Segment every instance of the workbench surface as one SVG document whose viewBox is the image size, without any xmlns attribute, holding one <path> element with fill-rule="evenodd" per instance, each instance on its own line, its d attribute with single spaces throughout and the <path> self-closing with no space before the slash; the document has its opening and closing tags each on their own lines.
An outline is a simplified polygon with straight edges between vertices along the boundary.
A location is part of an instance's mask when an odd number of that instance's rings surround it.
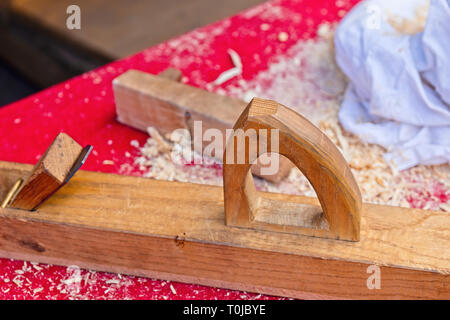
<svg viewBox="0 0 450 320">
<path fill-rule="evenodd" d="M 243 82 L 252 80 L 260 72 L 267 69 L 273 61 L 287 53 L 289 49 L 300 40 L 315 37 L 319 25 L 325 21 L 331 22 L 338 21 L 358 0 L 285 0 L 266 3 L 214 24 L 193 31 L 187 34 L 72 79 L 0 109 L 0 160 L 28 163 L 36 163 L 42 153 L 60 131 L 66 132 L 82 145 L 91 144 L 95 148 L 82 169 L 88 170 L 124 174 L 123 163 L 132 164 L 137 151 L 129 142 L 136 139 L 143 146 L 148 135 L 116 122 L 115 109 L 111 80 L 129 69 L 136 69 L 157 74 L 169 66 L 181 69 L 184 75 L 183 81 L 197 87 L 218 91 L 210 85 L 219 74 L 233 66 L 226 49 L 234 49 L 241 56 L 244 66 L 242 75 L 223 84 L 224 91 L 229 86 L 238 86 Z M 217 299 L 270 299 L 271 297 L 250 293 L 128 276 L 81 270 L 75 266 L 71 268 L 0 259 L 0 299 Z M 127 171 L 127 174 L 142 174 L 138 171 Z"/>
</svg>

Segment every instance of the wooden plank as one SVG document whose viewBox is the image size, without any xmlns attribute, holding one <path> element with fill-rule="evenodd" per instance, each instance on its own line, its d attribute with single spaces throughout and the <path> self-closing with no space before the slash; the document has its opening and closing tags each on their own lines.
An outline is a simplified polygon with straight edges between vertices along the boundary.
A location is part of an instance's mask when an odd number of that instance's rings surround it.
<svg viewBox="0 0 450 320">
<path fill-rule="evenodd" d="M 222 146 L 226 146 L 226 129 L 231 129 L 238 118 L 247 105 L 245 101 L 234 98 L 213 93 L 191 86 L 176 82 L 161 76 L 154 75 L 136 70 L 129 70 L 113 80 L 113 84 L 117 116 L 118 121 L 145 132 L 150 125 L 162 133 L 165 134 L 181 128 L 189 130 L 193 140 L 201 140 L 205 131 L 209 129 L 220 130 L 224 138 Z M 259 163 L 252 169 L 253 173 L 275 183 L 279 182 L 288 175 L 294 165 L 284 157 L 280 157 L 279 169 L 275 174 L 265 175 L 261 174 L 261 164 Z M 199 142 L 194 144 L 195 150 L 201 153 L 208 144 Z M 195 134 L 194 124 L 196 120 L 202 123 L 199 133 Z M 217 151 L 216 158 L 222 160 L 223 153 Z"/>
<path fill-rule="evenodd" d="M 143 131 L 149 126 L 153 126 L 165 134 L 177 129 L 186 127 L 186 113 L 189 112 L 189 121 L 203 121 L 203 129 L 216 128 L 223 131 L 227 128 L 231 128 L 247 105 L 245 101 L 226 96 L 216 94 L 162 77 L 136 70 L 129 70 L 113 80 L 114 92 L 118 121 Z"/>
<path fill-rule="evenodd" d="M 361 212 L 361 238 L 359 242 L 333 240 L 283 233 L 225 226 L 223 192 L 221 187 L 161 181 L 82 171 L 35 212 L 11 209 L 0 209 L 0 256 L 65 265 L 75 264 L 86 268 L 144 276 L 301 298 L 430 298 L 450 299 L 450 218 L 447 213 L 367 204 L 363 204 Z M 0 195 L 4 195 L 17 178 L 32 170 L 29 165 L 0 162 Z M 280 194 L 265 193 L 263 197 L 275 201 L 318 205 L 317 199 Z M 374 264 L 379 265 L 381 272 L 381 289 L 369 290 L 366 284 L 368 278 L 367 267 Z"/>
</svg>

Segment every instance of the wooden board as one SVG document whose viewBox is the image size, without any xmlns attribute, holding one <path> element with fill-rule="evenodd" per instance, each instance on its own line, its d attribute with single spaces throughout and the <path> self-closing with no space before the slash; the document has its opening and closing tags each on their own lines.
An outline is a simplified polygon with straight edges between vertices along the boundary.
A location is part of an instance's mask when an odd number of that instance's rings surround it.
<svg viewBox="0 0 450 320">
<path fill-rule="evenodd" d="M 0 209 L 0 256 L 64 265 L 77 265 L 85 268 L 237 289 L 298 298 L 392 298 L 413 299 L 450 298 L 450 217 L 446 213 L 385 206 L 363 204 L 361 215 L 361 240 L 357 242 L 342 241 L 224 226 L 223 191 L 220 187 L 161 181 L 99 173 L 80 171 L 73 179 L 35 212 L 12 209 Z M 0 162 L 0 196 L 4 195 L 17 178 L 26 175 L 33 167 L 29 165 Z M 381 272 L 381 289 L 367 289 L 367 267 L 373 264 L 379 265 Z M 264 197 L 271 200 L 318 205 L 318 201 L 312 198 L 266 193 Z"/>
<path fill-rule="evenodd" d="M 226 146 L 226 129 L 231 129 L 247 105 L 246 101 L 213 93 L 171 80 L 169 75 L 154 75 L 136 70 L 129 70 L 113 80 L 113 85 L 117 116 L 117 121 L 145 132 L 149 126 L 154 127 L 163 134 L 169 133 L 177 129 L 188 129 L 194 142 L 194 149 L 202 154 L 208 143 L 201 143 L 207 129 L 220 130 L 224 139 L 222 146 Z M 253 167 L 253 173 L 264 178 L 269 181 L 277 183 L 286 177 L 294 165 L 284 157 L 280 157 L 279 169 L 275 174 L 265 175 L 260 174 L 261 167 L 259 163 Z M 222 161 L 223 152 L 217 152 L 214 156 Z M 201 128 L 197 131 L 194 127 L 196 120 L 201 124 Z"/>
<path fill-rule="evenodd" d="M 143 131 L 149 126 L 153 126 L 165 134 L 177 129 L 186 127 L 186 121 L 203 121 L 203 129 L 215 128 L 223 131 L 227 128 L 231 128 L 247 105 L 245 101 L 230 97 L 216 94 L 159 76 L 136 70 L 129 70 L 113 80 L 114 92 L 118 121 Z M 188 120 L 185 112 L 189 113 Z"/>
</svg>

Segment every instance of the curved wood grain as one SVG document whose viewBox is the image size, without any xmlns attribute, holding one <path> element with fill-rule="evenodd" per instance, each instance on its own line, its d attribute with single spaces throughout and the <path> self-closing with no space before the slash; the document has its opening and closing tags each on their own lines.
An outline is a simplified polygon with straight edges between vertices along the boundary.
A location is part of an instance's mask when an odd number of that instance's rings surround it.
<svg viewBox="0 0 450 320">
<path fill-rule="evenodd" d="M 360 221 L 361 199 L 360 191 L 347 163 L 337 148 L 326 135 L 306 119 L 292 110 L 273 101 L 254 98 L 246 108 L 234 126 L 234 133 L 229 139 L 224 155 L 224 188 L 226 225 L 233 226 L 301 234 L 329 238 L 358 241 L 360 237 Z M 322 208 L 310 206 L 297 206 L 293 204 L 273 201 L 260 197 L 256 191 L 250 169 L 255 160 L 263 154 L 276 152 L 288 158 L 297 166 L 310 182 L 317 194 Z M 246 133 L 253 128 L 257 134 L 257 142 L 247 138 L 245 147 L 238 151 L 238 142 L 239 129 Z M 279 131 L 279 150 L 274 150 L 271 135 L 274 129 Z M 245 152 L 245 164 L 236 163 L 239 152 Z M 267 129 L 268 139 L 261 139 L 261 129 Z M 251 143 L 257 144 L 257 152 L 252 154 Z"/>
</svg>

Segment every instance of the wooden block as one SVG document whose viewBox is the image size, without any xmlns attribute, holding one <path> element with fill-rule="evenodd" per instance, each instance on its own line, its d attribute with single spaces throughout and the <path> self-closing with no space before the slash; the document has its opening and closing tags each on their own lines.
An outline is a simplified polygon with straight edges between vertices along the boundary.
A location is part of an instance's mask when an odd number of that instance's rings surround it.
<svg viewBox="0 0 450 320">
<path fill-rule="evenodd" d="M 164 134 L 169 133 L 182 127 L 189 130 L 193 139 L 201 139 L 204 131 L 208 129 L 219 129 L 224 137 L 223 146 L 226 146 L 226 129 L 231 129 L 238 118 L 247 105 L 245 101 L 230 97 L 220 95 L 170 80 L 164 77 L 158 76 L 135 70 L 129 70 L 113 80 L 115 101 L 118 121 L 135 128 L 144 131 L 151 125 Z M 288 175 L 293 166 L 291 162 L 282 157 L 278 172 L 270 175 L 261 175 L 260 163 L 252 169 L 253 173 L 275 183 L 280 181 Z M 200 137 L 193 134 L 193 127 L 194 121 L 202 121 L 202 132 Z M 221 160 L 223 156 L 222 151 L 214 156 Z M 202 153 L 207 144 L 203 142 L 201 150 L 195 150 Z"/>
<path fill-rule="evenodd" d="M 229 139 L 224 155 L 223 178 L 226 221 L 227 225 L 264 230 L 287 232 L 354 241 L 358 241 L 360 237 L 360 224 L 361 194 L 355 179 L 345 159 L 329 138 L 309 121 L 294 111 L 274 101 L 255 98 L 245 109 L 234 127 L 234 133 Z M 283 154 L 295 164 L 310 182 L 316 192 L 322 208 L 271 201 L 258 196 L 252 176 L 249 172 L 251 164 L 260 156 L 267 152 Z M 244 135 L 250 132 L 254 133 L 253 140 L 245 144 L 241 143 Z M 237 162 L 239 152 L 241 153 L 242 163 Z M 266 133 L 266 137 L 261 135 L 261 129 Z M 252 142 L 255 147 L 251 153 Z"/>
<path fill-rule="evenodd" d="M 24 210 L 0 209 L 0 256 L 62 265 L 77 265 L 83 268 L 192 283 L 297 298 L 412 299 L 450 299 L 450 217 L 448 213 L 368 204 L 363 204 L 361 210 L 361 238 L 359 242 L 343 241 L 285 233 L 226 226 L 222 187 L 162 181 L 100 173 L 80 171 L 68 184 L 38 208 L 38 214 Z M 12 185 L 16 179 L 32 171 L 31 165 L 0 162 L 0 197 L 8 191 L 1 186 Z M 263 193 L 263 197 L 272 201 L 319 206 L 317 199 L 283 194 Z M 367 287 L 371 273 L 371 266 L 380 269 L 380 289 Z"/>
<path fill-rule="evenodd" d="M 123 2 L 123 0 L 79 0 L 75 2 L 70 0 L 61 0 L 57 1 L 49 0 L 1 0 L 0 6 L 5 5 L 10 7 L 15 19 L 23 23 L 24 20 L 30 23 L 33 28 L 35 34 L 45 33 L 54 37 L 51 50 L 56 42 L 75 44 L 75 49 L 87 49 L 115 60 L 129 56 L 145 49 L 186 33 L 196 28 L 210 24 L 235 14 L 243 10 L 262 3 L 264 0 L 226 0 L 228 1 L 212 0 L 179 1 L 175 7 L 171 1 L 149 1 Z M 67 7 L 76 3 L 81 9 L 81 32 L 71 30 L 66 27 Z M 52 54 L 56 53 L 52 50 Z"/>
<path fill-rule="evenodd" d="M 81 146 L 65 133 L 60 133 L 52 143 L 27 177 L 11 202 L 10 207 L 27 210 L 33 210 L 51 195 L 60 187 L 62 186 L 68 177 L 73 166 L 77 160 L 82 150 Z"/>
<path fill-rule="evenodd" d="M 143 131 L 149 126 L 155 127 L 163 134 L 169 133 L 176 129 L 187 128 L 186 121 L 186 113 L 190 114 L 190 121 L 203 120 L 203 129 L 214 128 L 220 129 L 231 128 L 247 104 L 243 101 L 229 97 L 216 94 L 158 76 L 135 70 L 129 70 L 113 80 L 114 91 L 118 121 Z"/>
</svg>

